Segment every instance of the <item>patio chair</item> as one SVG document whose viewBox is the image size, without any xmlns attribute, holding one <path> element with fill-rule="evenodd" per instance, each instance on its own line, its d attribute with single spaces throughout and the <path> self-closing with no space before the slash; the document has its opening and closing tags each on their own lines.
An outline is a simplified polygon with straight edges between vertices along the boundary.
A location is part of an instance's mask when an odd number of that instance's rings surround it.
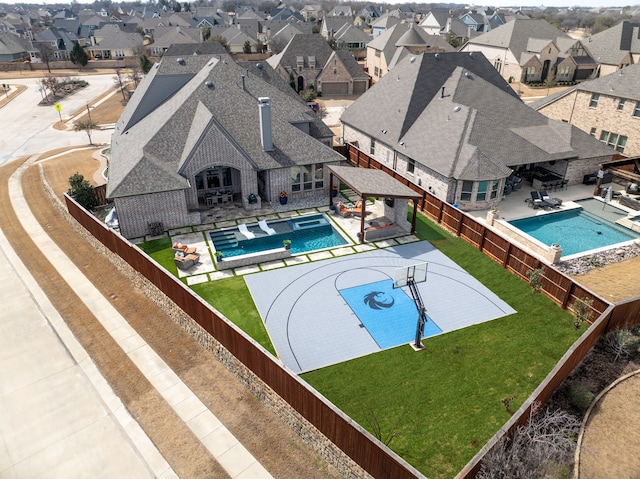
<svg viewBox="0 0 640 479">
<path fill-rule="evenodd" d="M 199 261 L 199 256 L 191 254 L 184 256 L 177 254 L 174 258 L 174 262 L 178 269 L 187 270 L 193 267 Z"/>
<path fill-rule="evenodd" d="M 189 254 L 195 254 L 198 248 L 194 247 L 189 247 L 186 245 L 178 242 L 174 242 L 172 246 L 172 251 L 173 249 L 174 254 L 179 253 L 184 256 L 188 255 Z"/>
<path fill-rule="evenodd" d="M 249 231 L 246 224 L 238 224 L 238 229 L 242 235 L 244 235 L 247 239 L 251 239 L 255 238 L 255 234 L 254 233 Z"/>
<path fill-rule="evenodd" d="M 534 190 L 530 192 L 531 198 L 524 200 L 528 203 L 529 207 L 533 207 L 535 209 L 542 208 L 546 210 L 551 208 L 551 204 L 544 201 L 542 199 L 539 192 Z"/>
<path fill-rule="evenodd" d="M 276 233 L 276 230 L 268 226 L 266 220 L 260 220 L 258 223 L 260 229 L 269 235 L 272 235 Z"/>
<path fill-rule="evenodd" d="M 363 207 L 362 201 L 357 201 L 355 206 L 354 208 L 350 210 L 354 216 L 362 216 L 362 213 Z"/>
<path fill-rule="evenodd" d="M 553 208 L 558 208 L 562 204 L 562 200 L 558 198 L 551 198 L 548 194 L 546 190 L 541 190 L 539 191 L 542 201 L 547 203 Z"/>
<path fill-rule="evenodd" d="M 347 208 L 342 202 L 337 202 L 335 206 L 336 206 L 336 213 L 340 215 L 340 216 L 347 217 L 352 216 L 353 213 L 351 209 Z"/>
</svg>

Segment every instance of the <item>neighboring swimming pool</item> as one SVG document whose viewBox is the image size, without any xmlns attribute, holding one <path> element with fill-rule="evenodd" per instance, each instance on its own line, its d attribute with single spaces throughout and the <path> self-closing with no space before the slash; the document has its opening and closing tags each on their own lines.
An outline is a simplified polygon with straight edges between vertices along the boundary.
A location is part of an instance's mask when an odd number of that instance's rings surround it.
<svg viewBox="0 0 640 479">
<path fill-rule="evenodd" d="M 268 235 L 256 226 L 249 227 L 249 231 L 255 234 L 255 238 L 247 239 L 236 228 L 225 230 L 213 231 L 209 233 L 216 250 L 222 252 L 224 258 L 228 258 L 259 253 L 283 248 L 283 240 L 291 240 L 290 250 L 291 254 L 295 254 L 344 245 L 349 242 L 335 230 L 328 219 L 322 214 L 317 214 L 297 217 L 286 220 L 269 222 L 268 226 L 276 230 L 276 234 Z"/>
<path fill-rule="evenodd" d="M 563 256 L 568 256 L 621 243 L 640 238 L 637 233 L 617 225 L 581 208 L 511 221 L 508 223 L 548 246 L 555 244 L 561 244 Z"/>
</svg>

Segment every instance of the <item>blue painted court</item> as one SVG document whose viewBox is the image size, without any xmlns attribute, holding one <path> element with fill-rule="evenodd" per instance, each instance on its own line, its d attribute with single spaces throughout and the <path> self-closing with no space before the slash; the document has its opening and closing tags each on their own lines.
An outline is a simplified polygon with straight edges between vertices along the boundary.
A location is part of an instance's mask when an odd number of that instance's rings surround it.
<svg viewBox="0 0 640 479">
<path fill-rule="evenodd" d="M 412 298 L 402 289 L 393 289 L 393 282 L 391 279 L 340 290 L 341 295 L 380 348 L 384 349 L 408 343 L 415 339 L 418 316 L 417 308 Z M 429 318 L 425 325 L 423 338 L 438 334 L 443 331 Z"/>
<path fill-rule="evenodd" d="M 392 283 L 396 269 L 428 262 L 427 281 L 417 284 L 428 316 L 424 334 L 424 346 L 428 347 L 429 337 L 502 317 L 516 312 L 512 308 L 469 274 L 427 242 L 423 241 L 405 245 L 304 264 L 248 275 L 244 278 L 280 360 L 295 373 L 305 372 L 373 353 L 392 347 L 406 347 L 415 340 L 417 311 L 407 287 L 392 289 Z"/>
</svg>

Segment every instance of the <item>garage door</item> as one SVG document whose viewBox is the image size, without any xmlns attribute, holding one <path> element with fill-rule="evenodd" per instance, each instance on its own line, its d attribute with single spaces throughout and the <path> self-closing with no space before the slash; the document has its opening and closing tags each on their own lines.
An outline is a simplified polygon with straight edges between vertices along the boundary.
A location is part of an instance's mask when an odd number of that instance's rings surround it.
<svg viewBox="0 0 640 479">
<path fill-rule="evenodd" d="M 348 82 L 330 82 L 332 83 L 322 82 L 322 92 L 323 96 L 330 95 L 348 95 Z"/>
<path fill-rule="evenodd" d="M 356 95 L 362 94 L 366 91 L 367 87 L 368 81 L 354 81 L 353 86 L 353 94 Z"/>
</svg>

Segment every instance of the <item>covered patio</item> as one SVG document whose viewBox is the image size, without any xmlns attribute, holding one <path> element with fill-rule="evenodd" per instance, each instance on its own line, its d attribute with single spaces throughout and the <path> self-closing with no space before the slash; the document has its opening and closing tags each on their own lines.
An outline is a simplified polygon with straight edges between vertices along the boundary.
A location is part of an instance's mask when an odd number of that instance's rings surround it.
<svg viewBox="0 0 640 479">
<path fill-rule="evenodd" d="M 394 224 L 402 228 L 410 228 L 411 234 L 415 233 L 417 209 L 417 202 L 423 196 L 380 170 L 358 168 L 347 166 L 336 166 L 330 165 L 328 169 L 330 174 L 330 185 L 336 185 L 334 177 L 343 183 L 359 197 L 361 202 L 359 243 L 365 243 L 365 234 L 367 198 L 384 198 L 384 216 Z M 408 202 L 409 198 L 413 201 L 414 205 L 411 223 L 407 222 Z M 329 200 L 330 207 L 335 208 L 333 193 L 330 193 Z"/>
</svg>

